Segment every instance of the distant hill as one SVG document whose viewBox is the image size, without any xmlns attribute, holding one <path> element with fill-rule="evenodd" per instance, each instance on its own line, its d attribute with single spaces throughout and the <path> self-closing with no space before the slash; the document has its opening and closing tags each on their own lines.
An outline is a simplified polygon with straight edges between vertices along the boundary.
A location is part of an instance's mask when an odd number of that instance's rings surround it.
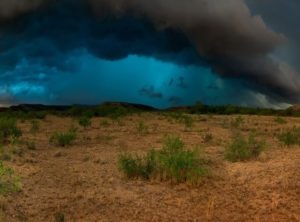
<svg viewBox="0 0 300 222">
<path fill-rule="evenodd" d="M 150 106 L 139 104 L 120 102 L 105 102 L 105 103 L 98 105 L 76 105 L 78 104 L 72 105 L 64 105 L 66 106 L 60 105 L 52 105 L 32 104 L 22 104 L 9 107 L 0 107 L 0 112 L 7 111 L 15 111 L 26 112 L 47 111 L 66 111 L 73 107 L 86 108 L 94 108 L 102 106 L 118 107 L 122 107 L 130 109 L 136 109 L 144 111 L 152 111 L 159 110 L 155 108 Z"/>
<path fill-rule="evenodd" d="M 132 109 L 136 109 L 146 111 L 152 111 L 159 110 L 153 107 L 141 104 L 130 103 L 122 102 L 106 102 L 102 104 L 102 105 L 106 106 L 104 105 L 115 107 L 122 107 Z"/>
<path fill-rule="evenodd" d="M 287 109 L 277 110 L 269 108 L 265 108 L 245 107 L 229 105 L 221 105 L 217 106 L 211 105 L 207 105 L 200 103 L 200 102 L 190 106 L 184 106 L 172 107 L 165 109 L 160 109 L 145 105 L 141 104 L 130 103 L 124 102 L 107 102 L 97 105 L 73 105 L 67 106 L 53 105 L 31 104 L 22 104 L 14 106 L 3 108 L 0 107 L 0 112 L 10 113 L 14 113 L 18 116 L 21 113 L 32 116 L 36 116 L 41 117 L 49 114 L 70 116 L 86 114 L 93 116 L 103 116 L 112 115 L 129 112 L 143 111 L 150 112 L 160 111 L 181 112 L 193 114 L 205 114 L 228 115 L 268 115 L 291 116 L 295 116 L 300 117 L 300 104 L 291 107 Z M 120 108 L 126 108 L 124 109 L 118 109 Z"/>
</svg>

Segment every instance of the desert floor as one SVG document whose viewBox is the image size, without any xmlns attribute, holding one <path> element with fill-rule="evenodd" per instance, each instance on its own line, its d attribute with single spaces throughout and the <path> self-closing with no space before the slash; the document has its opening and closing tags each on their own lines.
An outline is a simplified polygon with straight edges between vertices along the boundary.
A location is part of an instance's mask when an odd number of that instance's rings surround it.
<svg viewBox="0 0 300 222">
<path fill-rule="evenodd" d="M 0 198 L 0 220 L 11 222 L 16 221 L 31 221 L 36 222 L 55 221 L 55 214 L 59 213 L 65 215 L 65 221 L 252 221 L 300 221 L 300 146 L 284 147 L 275 136 L 284 129 L 300 126 L 300 119 L 294 118 L 286 118 L 287 124 L 279 124 L 274 121 L 275 117 L 245 116 L 240 131 L 246 135 L 254 128 L 258 135 L 266 141 L 266 150 L 256 159 L 244 162 L 232 163 L 224 160 L 224 152 L 226 145 L 231 141 L 232 135 L 231 122 L 237 116 L 217 116 L 193 115 L 194 125 L 191 129 L 186 129 L 184 125 L 175 121 L 171 121 L 163 115 L 152 113 L 145 113 L 141 115 L 133 115 L 122 118 L 119 123 L 106 119 L 111 123 L 108 127 L 101 126 L 100 121 L 106 118 L 93 118 L 91 127 L 85 129 L 81 127 L 72 119 L 49 116 L 44 120 L 40 120 L 40 129 L 36 134 L 30 133 L 31 123 L 27 121 L 18 123 L 23 132 L 22 140 L 34 141 L 36 145 L 36 150 L 23 149 L 23 155 L 13 155 L 11 160 L 3 162 L 8 166 L 12 167 L 21 178 L 22 188 L 21 192 L 6 195 Z M 180 136 L 188 147 L 202 146 L 204 156 L 210 160 L 210 175 L 204 178 L 198 185 L 182 184 L 173 184 L 163 181 L 157 181 L 131 180 L 127 179 L 119 172 L 117 164 L 120 153 L 125 152 L 142 154 L 153 148 L 161 148 L 164 136 L 168 134 Z M 50 144 L 49 139 L 53 132 L 67 130 L 72 125 L 78 126 L 78 137 L 72 146 L 63 148 Z M 148 129 L 148 133 L 140 135 L 137 129 L 138 122 L 143 120 Z M 214 138 L 209 142 L 204 142 L 202 136 L 210 132 Z"/>
</svg>

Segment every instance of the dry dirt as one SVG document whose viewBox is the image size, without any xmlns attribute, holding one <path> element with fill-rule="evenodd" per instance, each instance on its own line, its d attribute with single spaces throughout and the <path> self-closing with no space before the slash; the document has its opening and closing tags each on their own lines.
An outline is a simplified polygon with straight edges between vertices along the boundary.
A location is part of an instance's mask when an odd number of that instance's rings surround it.
<svg viewBox="0 0 300 222">
<path fill-rule="evenodd" d="M 24 133 L 22 139 L 34 141 L 36 145 L 36 150 L 25 150 L 24 156 L 14 156 L 12 160 L 4 163 L 13 168 L 21 178 L 22 184 L 22 191 L 1 198 L 2 220 L 10 222 L 19 221 L 27 221 L 40 222 L 55 221 L 54 215 L 59 212 L 65 216 L 65 221 L 249 221 L 300 221 L 300 147 L 287 148 L 280 144 L 275 136 L 282 129 L 300 125 L 300 119 L 294 118 L 286 118 L 288 124 L 279 124 L 274 121 L 274 117 L 245 116 L 242 130 L 246 135 L 251 130 L 256 129 L 261 138 L 266 140 L 267 148 L 258 159 L 246 162 L 231 163 L 224 160 L 224 150 L 232 135 L 229 122 L 236 116 L 193 116 L 196 125 L 191 129 L 186 130 L 183 124 L 169 121 L 161 115 L 144 113 L 140 116 L 136 115 L 123 118 L 120 124 L 114 123 L 107 127 L 100 126 L 101 118 L 94 118 L 92 127 L 85 129 L 79 127 L 78 138 L 72 146 L 66 148 L 62 148 L 49 144 L 49 137 L 57 130 L 66 130 L 73 124 L 77 124 L 72 119 L 49 116 L 46 120 L 40 121 L 40 131 L 34 135 L 30 132 L 31 122 L 18 123 Z M 187 184 L 174 185 L 167 182 L 135 180 L 128 180 L 124 178 L 117 168 L 118 155 L 123 152 L 142 153 L 152 148 L 158 148 L 162 146 L 163 138 L 165 134 L 180 135 L 187 147 L 202 146 L 204 154 L 211 160 L 211 175 L 203 180 L 198 186 L 191 186 Z M 149 133 L 145 135 L 139 135 L 136 128 L 137 123 L 142 119 L 149 128 Z M 206 132 L 210 132 L 213 136 L 212 142 L 203 143 L 202 138 Z"/>
</svg>

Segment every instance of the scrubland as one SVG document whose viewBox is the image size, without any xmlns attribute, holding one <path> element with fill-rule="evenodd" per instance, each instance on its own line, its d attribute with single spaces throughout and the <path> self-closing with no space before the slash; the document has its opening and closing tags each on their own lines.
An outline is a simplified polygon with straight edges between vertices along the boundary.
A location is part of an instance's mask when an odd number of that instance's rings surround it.
<svg viewBox="0 0 300 222">
<path fill-rule="evenodd" d="M 65 116 L 49 115 L 27 118 L 0 117 L 1 162 L 0 167 L 0 221 L 171 221 L 300 221 L 300 118 L 250 115 L 216 115 L 188 114 L 180 112 L 153 112 L 127 113 L 119 109 L 118 112 L 97 117 L 87 114 L 83 116 Z"/>
</svg>

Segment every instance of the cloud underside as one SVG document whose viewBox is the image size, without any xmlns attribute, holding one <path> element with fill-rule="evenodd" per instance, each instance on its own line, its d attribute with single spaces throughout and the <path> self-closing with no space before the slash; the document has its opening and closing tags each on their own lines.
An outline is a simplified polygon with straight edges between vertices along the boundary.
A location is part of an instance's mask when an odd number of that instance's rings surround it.
<svg viewBox="0 0 300 222">
<path fill-rule="evenodd" d="M 243 0 L 228 0 L 224 1 L 216 0 L 155 0 L 151 1 L 141 0 L 57 0 L 33 0 L 29 2 L 25 0 L 2 0 L 0 4 L 0 76 L 2 84 L 17 80 L 23 82 L 37 82 L 41 80 L 41 73 L 43 73 L 43 81 L 47 81 L 50 75 L 61 75 L 74 72 L 80 68 L 80 64 L 72 62 L 72 58 L 83 49 L 93 56 L 103 60 L 116 61 L 126 58 L 130 55 L 138 55 L 176 64 L 180 66 L 188 66 L 209 67 L 222 78 L 239 79 L 245 82 L 244 86 L 250 90 L 266 96 L 273 101 L 293 103 L 299 102 L 300 88 L 299 73 L 286 62 L 275 57 L 274 50 L 288 42 L 287 37 L 271 30 L 264 22 L 260 16 L 253 16 Z M 141 89 L 137 94 L 144 95 L 154 99 L 163 99 L 163 94 L 154 90 L 153 86 L 148 86 Z M 11 101 L 11 95 L 1 94 L 0 101 Z M 182 78 L 179 88 L 189 88 Z M 170 96 L 170 102 L 181 101 L 175 96 Z M 24 66 L 33 68 L 24 70 Z M 35 90 L 42 90 L 37 87 Z"/>
</svg>

